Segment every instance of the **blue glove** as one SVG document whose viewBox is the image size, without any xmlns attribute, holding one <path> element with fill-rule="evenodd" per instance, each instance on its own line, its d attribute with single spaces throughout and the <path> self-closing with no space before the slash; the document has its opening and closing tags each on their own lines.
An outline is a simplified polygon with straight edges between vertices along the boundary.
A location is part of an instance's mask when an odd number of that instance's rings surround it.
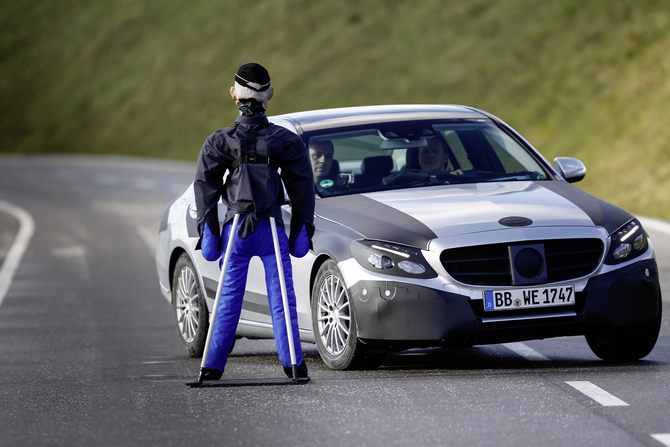
<svg viewBox="0 0 670 447">
<path fill-rule="evenodd" d="M 300 258 L 304 257 L 308 253 L 310 246 L 310 239 L 307 233 L 306 227 L 304 225 L 298 235 L 296 239 L 290 242 L 290 254 L 295 257 Z"/>
<path fill-rule="evenodd" d="M 220 236 L 214 235 L 205 221 L 203 232 L 201 244 L 202 253 L 204 258 L 208 261 L 215 261 L 220 258 L 222 253 Z"/>
</svg>

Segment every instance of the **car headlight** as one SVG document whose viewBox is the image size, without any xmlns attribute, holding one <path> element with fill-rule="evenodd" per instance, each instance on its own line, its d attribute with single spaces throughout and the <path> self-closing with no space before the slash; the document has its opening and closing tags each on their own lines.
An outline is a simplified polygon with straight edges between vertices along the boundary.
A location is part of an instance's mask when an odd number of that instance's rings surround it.
<svg viewBox="0 0 670 447">
<path fill-rule="evenodd" d="M 379 254 L 375 253 L 368 256 L 368 262 L 374 267 L 380 269 L 388 269 L 393 268 L 395 264 L 392 259 L 384 255 Z"/>
<path fill-rule="evenodd" d="M 430 267 L 419 249 L 384 242 L 367 240 L 358 240 L 352 242 L 352 252 L 357 262 L 365 268 L 372 271 L 398 276 L 421 278 L 434 278 L 438 274 Z"/>
<path fill-rule="evenodd" d="M 605 263 L 611 265 L 617 264 L 634 259 L 647 251 L 649 244 L 647 234 L 638 220 L 634 219 L 611 234 L 611 245 Z"/>
</svg>

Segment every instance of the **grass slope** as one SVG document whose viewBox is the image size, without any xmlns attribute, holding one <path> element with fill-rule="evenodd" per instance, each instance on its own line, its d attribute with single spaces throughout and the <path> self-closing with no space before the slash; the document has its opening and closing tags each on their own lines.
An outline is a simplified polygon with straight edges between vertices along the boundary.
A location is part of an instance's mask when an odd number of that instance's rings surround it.
<svg viewBox="0 0 670 447">
<path fill-rule="evenodd" d="M 417 0 L 342 0 L 338 1 L 264 0 L 253 2 L 201 0 L 25 0 L 0 3 L 0 152 L 75 152 L 123 154 L 196 160 L 202 142 L 213 130 L 230 124 L 237 113 L 228 96 L 233 74 L 240 64 L 255 60 L 269 68 L 276 91 L 269 113 L 355 105 L 402 103 L 447 103 L 471 105 L 499 116 L 526 136 L 550 160 L 557 156 L 575 156 L 585 162 L 590 173 L 580 187 L 634 212 L 670 219 L 670 149 L 670 127 L 664 122 L 670 111 L 670 11 L 667 1 L 627 0 L 517 0 L 508 2 Z"/>
</svg>

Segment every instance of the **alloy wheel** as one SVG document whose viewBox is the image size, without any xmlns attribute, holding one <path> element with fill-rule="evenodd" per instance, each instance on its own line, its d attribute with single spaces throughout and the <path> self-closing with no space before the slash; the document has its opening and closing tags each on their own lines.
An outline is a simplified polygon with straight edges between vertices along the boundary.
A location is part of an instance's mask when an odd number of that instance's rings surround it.
<svg viewBox="0 0 670 447">
<path fill-rule="evenodd" d="M 175 307 L 178 327 L 183 339 L 188 343 L 192 343 L 196 339 L 199 323 L 200 310 L 198 302 L 199 298 L 196 277 L 192 270 L 188 266 L 184 266 L 179 273 L 176 303 Z"/>
<path fill-rule="evenodd" d="M 344 286 L 339 278 L 334 275 L 330 275 L 323 281 L 319 290 L 318 299 L 318 332 L 322 342 L 329 354 L 334 355 L 338 355 L 342 353 L 347 346 L 347 342 L 350 332 L 350 326 L 351 322 L 349 301 Z"/>
</svg>

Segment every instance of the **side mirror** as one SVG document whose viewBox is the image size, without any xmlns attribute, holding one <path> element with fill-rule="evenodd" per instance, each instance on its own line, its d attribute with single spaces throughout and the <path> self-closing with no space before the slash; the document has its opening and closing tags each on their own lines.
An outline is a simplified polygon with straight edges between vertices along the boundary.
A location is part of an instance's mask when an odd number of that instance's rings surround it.
<svg viewBox="0 0 670 447">
<path fill-rule="evenodd" d="M 570 157 L 558 157 L 554 159 L 554 164 L 560 175 L 569 183 L 574 183 L 583 180 L 586 174 L 586 167 L 580 160 Z"/>
</svg>

